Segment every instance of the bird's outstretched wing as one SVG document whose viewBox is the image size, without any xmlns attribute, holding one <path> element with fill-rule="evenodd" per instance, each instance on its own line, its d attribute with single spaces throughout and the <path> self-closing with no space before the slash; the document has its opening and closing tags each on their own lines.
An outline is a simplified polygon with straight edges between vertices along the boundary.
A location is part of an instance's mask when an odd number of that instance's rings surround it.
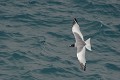
<svg viewBox="0 0 120 80">
<path fill-rule="evenodd" d="M 83 35 L 82 34 L 80 30 L 80 28 L 78 24 L 76 19 L 74 19 L 72 30 L 73 34 L 75 32 L 79 34 L 83 41 L 84 41 Z"/>
<path fill-rule="evenodd" d="M 77 53 L 77 57 L 80 63 L 81 68 L 85 71 L 86 69 L 86 63 L 85 54 L 85 50 L 86 52 L 85 46 L 84 46 L 81 51 Z"/>
</svg>

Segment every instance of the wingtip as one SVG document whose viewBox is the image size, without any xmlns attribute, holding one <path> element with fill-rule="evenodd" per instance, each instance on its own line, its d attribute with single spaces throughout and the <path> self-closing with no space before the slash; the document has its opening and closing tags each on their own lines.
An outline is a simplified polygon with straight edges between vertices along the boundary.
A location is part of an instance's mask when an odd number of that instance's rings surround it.
<svg viewBox="0 0 120 80">
<path fill-rule="evenodd" d="M 76 18 L 74 18 L 73 21 L 73 25 L 77 23 L 78 23 Z"/>
<path fill-rule="evenodd" d="M 86 63 L 83 70 L 86 71 Z"/>
<path fill-rule="evenodd" d="M 74 18 L 74 22 L 77 22 L 77 20 L 78 19 Z"/>
<path fill-rule="evenodd" d="M 83 63 L 80 63 L 82 70 L 86 71 L 86 63 L 84 66 Z"/>
</svg>

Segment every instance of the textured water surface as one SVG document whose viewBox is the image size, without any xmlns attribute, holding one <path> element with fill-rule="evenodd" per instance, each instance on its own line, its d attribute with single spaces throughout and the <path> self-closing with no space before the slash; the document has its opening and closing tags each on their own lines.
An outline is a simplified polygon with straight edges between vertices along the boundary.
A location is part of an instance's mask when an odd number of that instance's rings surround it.
<svg viewBox="0 0 120 80">
<path fill-rule="evenodd" d="M 0 0 L 0 80 L 119 80 L 120 78 L 120 0 Z M 79 62 L 76 56 L 76 49 L 68 47 L 71 44 L 75 42 L 71 29 L 74 17 L 76 17 L 80 26 L 81 32 L 83 33 L 85 40 L 90 37 L 92 46 L 92 52 L 86 50 L 87 67 L 86 71 L 81 70 Z"/>
</svg>

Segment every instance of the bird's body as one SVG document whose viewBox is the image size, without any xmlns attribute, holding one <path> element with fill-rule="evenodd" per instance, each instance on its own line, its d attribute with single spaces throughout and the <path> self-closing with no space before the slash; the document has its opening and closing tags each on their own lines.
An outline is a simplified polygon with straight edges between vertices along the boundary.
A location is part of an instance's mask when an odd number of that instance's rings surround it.
<svg viewBox="0 0 120 80">
<path fill-rule="evenodd" d="M 91 51 L 90 38 L 87 40 L 85 42 L 82 34 L 80 30 L 80 28 L 77 22 L 76 18 L 74 18 L 74 23 L 72 29 L 73 34 L 74 34 L 76 42 L 75 42 L 74 46 L 72 44 L 72 47 L 75 47 L 77 48 L 77 57 L 80 63 L 81 68 L 85 71 L 86 69 L 86 63 L 85 54 L 86 48 Z"/>
</svg>

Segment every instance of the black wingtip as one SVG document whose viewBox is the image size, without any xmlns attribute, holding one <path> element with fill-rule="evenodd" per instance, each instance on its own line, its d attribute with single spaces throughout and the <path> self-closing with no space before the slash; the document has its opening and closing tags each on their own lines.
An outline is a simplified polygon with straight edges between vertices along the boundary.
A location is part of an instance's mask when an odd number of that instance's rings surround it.
<svg viewBox="0 0 120 80">
<path fill-rule="evenodd" d="M 83 70 L 86 71 L 86 63 Z"/>
<path fill-rule="evenodd" d="M 73 25 L 76 23 L 78 23 L 76 18 L 74 18 Z"/>
<path fill-rule="evenodd" d="M 78 19 L 74 18 L 74 21 L 77 22 L 77 20 Z"/>
<path fill-rule="evenodd" d="M 82 69 L 82 70 L 86 71 L 86 63 L 84 66 L 83 63 L 80 63 L 80 65 Z"/>
</svg>

